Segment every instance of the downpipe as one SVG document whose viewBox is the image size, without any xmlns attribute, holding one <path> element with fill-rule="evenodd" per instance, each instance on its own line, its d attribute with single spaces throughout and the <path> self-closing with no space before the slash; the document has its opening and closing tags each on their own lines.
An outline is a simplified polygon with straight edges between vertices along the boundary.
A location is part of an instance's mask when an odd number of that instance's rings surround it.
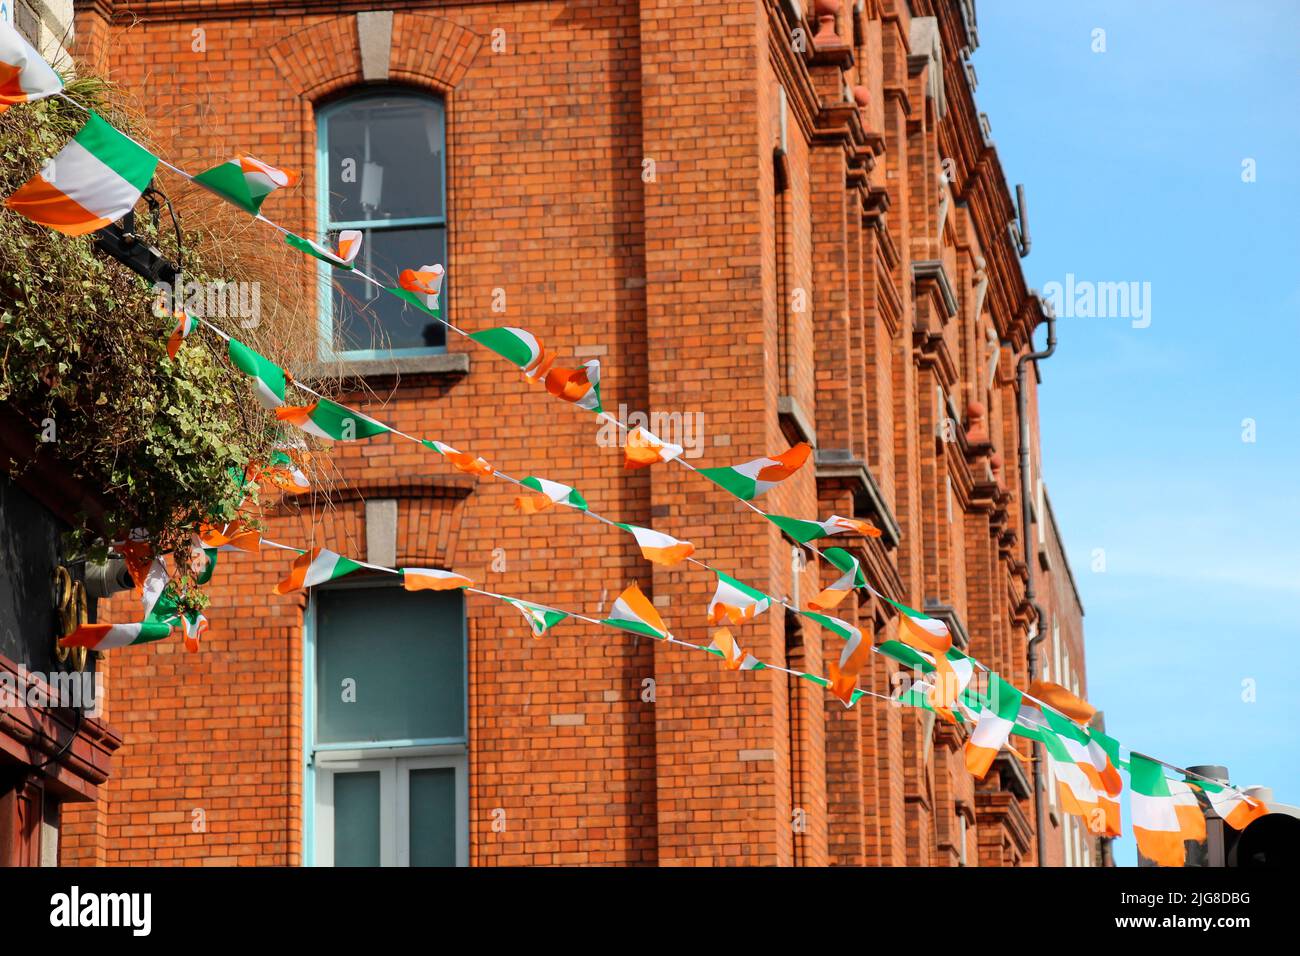
<svg viewBox="0 0 1300 956">
<path fill-rule="evenodd" d="M 1038 678 L 1039 659 L 1038 646 L 1045 636 L 1045 615 L 1037 600 L 1035 584 L 1031 505 L 1033 490 L 1030 485 L 1030 430 L 1027 415 L 1027 398 L 1026 377 L 1029 362 L 1039 362 L 1052 356 L 1056 347 L 1056 317 L 1051 306 L 1044 303 L 1047 322 L 1047 342 L 1045 350 L 1028 352 L 1018 359 L 1016 370 L 1017 406 L 1019 430 L 1019 466 L 1021 486 L 1021 510 L 1024 558 L 1027 575 L 1025 597 L 1034 614 L 1034 633 L 1027 644 L 1027 664 L 1030 684 Z M 1046 848 L 1046 803 L 1043 798 L 1045 753 L 1042 743 L 1034 742 L 1033 781 L 1036 824 L 1036 851 L 1037 865 L 1042 867 Z"/>
</svg>

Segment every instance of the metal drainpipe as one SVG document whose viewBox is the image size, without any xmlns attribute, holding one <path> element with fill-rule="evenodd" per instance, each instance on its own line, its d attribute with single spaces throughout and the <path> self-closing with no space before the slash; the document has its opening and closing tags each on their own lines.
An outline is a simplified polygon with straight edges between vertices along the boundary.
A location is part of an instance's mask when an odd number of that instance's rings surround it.
<svg viewBox="0 0 1300 956">
<path fill-rule="evenodd" d="M 1035 633 L 1028 643 L 1027 662 L 1030 684 L 1038 677 L 1038 660 L 1037 645 L 1045 636 L 1044 613 L 1036 598 L 1031 527 L 1030 446 L 1030 431 L 1027 416 L 1026 370 L 1029 362 L 1038 362 L 1051 356 L 1056 348 L 1056 318 L 1049 304 L 1045 310 L 1047 318 L 1047 346 L 1045 350 L 1023 354 L 1017 361 L 1017 407 L 1019 427 L 1019 461 L 1022 498 L 1022 521 L 1024 558 L 1027 572 L 1026 599 L 1035 614 Z M 1044 756 L 1042 743 L 1034 744 L 1033 784 L 1035 805 L 1037 862 L 1039 866 L 1043 865 L 1046 843 L 1046 805 L 1042 796 Z M 1032 349 L 1032 332 L 1029 345 Z"/>
</svg>

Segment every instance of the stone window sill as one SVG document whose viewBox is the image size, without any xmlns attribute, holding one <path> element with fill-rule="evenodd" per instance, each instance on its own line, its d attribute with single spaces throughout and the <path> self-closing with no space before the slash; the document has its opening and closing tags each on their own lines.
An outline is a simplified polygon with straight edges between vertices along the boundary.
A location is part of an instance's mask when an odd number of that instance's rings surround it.
<svg viewBox="0 0 1300 956">
<path fill-rule="evenodd" d="M 469 353 L 457 352 L 432 355 L 315 362 L 304 366 L 297 374 L 303 378 L 339 378 L 357 380 L 384 379 L 433 376 L 461 377 L 469 373 Z"/>
</svg>

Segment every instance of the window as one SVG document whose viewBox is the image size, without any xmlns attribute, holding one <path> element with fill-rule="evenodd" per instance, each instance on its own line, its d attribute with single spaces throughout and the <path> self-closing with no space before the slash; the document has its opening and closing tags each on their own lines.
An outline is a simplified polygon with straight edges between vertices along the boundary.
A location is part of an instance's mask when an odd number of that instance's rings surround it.
<svg viewBox="0 0 1300 956">
<path fill-rule="evenodd" d="M 1055 681 L 1065 687 L 1067 677 L 1068 655 L 1065 651 L 1060 637 L 1059 620 L 1053 615 L 1052 628 L 1052 639 L 1056 657 L 1055 672 Z"/>
<path fill-rule="evenodd" d="M 313 590 L 309 606 L 305 660 L 306 718 L 304 725 L 308 782 L 305 841 L 309 863 L 325 866 L 447 866 L 468 864 L 467 696 L 465 610 L 460 592 L 407 592 L 393 586 L 364 581 Z"/>
<path fill-rule="evenodd" d="M 1038 542 L 1041 547 L 1046 544 L 1046 521 L 1045 486 L 1040 476 L 1036 481 L 1036 515 Z"/>
<path fill-rule="evenodd" d="M 343 228 L 363 231 L 363 242 L 356 268 L 393 287 L 402 269 L 447 262 L 445 111 L 442 99 L 409 91 L 388 90 L 362 93 L 318 110 L 318 231 L 332 242 Z M 425 313 L 382 291 L 355 274 L 321 263 L 321 357 L 364 358 L 438 353 L 445 350 L 445 327 Z M 446 318 L 447 287 L 444 279 L 440 303 Z"/>
</svg>

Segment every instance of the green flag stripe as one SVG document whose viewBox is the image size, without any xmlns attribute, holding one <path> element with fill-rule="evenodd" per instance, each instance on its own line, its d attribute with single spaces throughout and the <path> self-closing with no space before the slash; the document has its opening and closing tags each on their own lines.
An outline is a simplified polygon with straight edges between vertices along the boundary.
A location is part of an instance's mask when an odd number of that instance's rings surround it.
<svg viewBox="0 0 1300 956">
<path fill-rule="evenodd" d="M 388 292 L 430 315 L 440 318 L 440 309 L 431 309 L 426 306 L 419 295 L 399 287 L 387 288 Z"/>
<path fill-rule="evenodd" d="M 525 367 L 533 361 L 533 354 L 529 346 L 507 328 L 490 328 L 469 334 L 469 338 L 497 353 L 519 367 Z"/>
<path fill-rule="evenodd" d="M 715 569 L 715 573 L 719 579 L 724 581 L 735 589 L 757 601 L 766 600 L 771 600 L 770 596 L 750 586 Z"/>
<path fill-rule="evenodd" d="M 816 621 L 822 626 L 829 629 L 846 640 L 852 638 L 852 633 L 837 621 L 825 615 L 809 611 L 800 611 L 802 615 Z"/>
<path fill-rule="evenodd" d="M 742 500 L 749 500 L 755 497 L 757 487 L 754 479 L 744 476 L 729 466 L 718 468 L 706 468 L 698 469 L 699 473 Z"/>
<path fill-rule="evenodd" d="M 765 517 L 784 531 L 797 542 L 804 543 L 825 535 L 824 529 L 819 523 L 784 516 L 765 513 Z"/>
<path fill-rule="evenodd" d="M 272 389 L 280 398 L 284 397 L 286 381 L 283 369 L 232 337 L 228 343 L 228 352 L 231 362 L 241 371 L 248 376 L 259 379 Z"/>
<path fill-rule="evenodd" d="M 1166 776 L 1160 764 L 1135 754 L 1131 754 L 1129 763 L 1130 783 L 1133 792 L 1152 797 L 1166 797 L 1171 795 Z"/>
<path fill-rule="evenodd" d="M 142 191 L 149 186 L 158 162 L 158 158 L 146 150 L 92 111 L 84 127 L 74 138 L 77 143 L 118 174 L 135 188 Z"/>
<path fill-rule="evenodd" d="M 242 169 L 238 162 L 227 162 L 203 172 L 194 177 L 195 181 L 249 213 L 254 215 L 258 214 L 264 196 L 254 199 L 249 192 L 248 185 Z"/>
<path fill-rule="evenodd" d="M 321 399 L 309 417 L 314 424 L 333 438 L 340 440 L 352 440 L 344 438 L 345 426 L 348 422 L 352 422 L 352 439 L 367 438 L 386 433 L 391 430 L 386 426 L 362 416 L 353 410 L 328 400 Z"/>
<path fill-rule="evenodd" d="M 849 552 L 841 548 L 831 547 L 823 551 L 824 557 L 843 572 L 847 573 L 851 570 L 855 572 L 854 577 L 854 587 L 865 587 L 866 581 L 859 561 Z"/>
<path fill-rule="evenodd" d="M 648 625 L 641 622 L 608 619 L 604 619 L 602 623 L 624 630 L 661 639 L 665 636 Z"/>
</svg>

